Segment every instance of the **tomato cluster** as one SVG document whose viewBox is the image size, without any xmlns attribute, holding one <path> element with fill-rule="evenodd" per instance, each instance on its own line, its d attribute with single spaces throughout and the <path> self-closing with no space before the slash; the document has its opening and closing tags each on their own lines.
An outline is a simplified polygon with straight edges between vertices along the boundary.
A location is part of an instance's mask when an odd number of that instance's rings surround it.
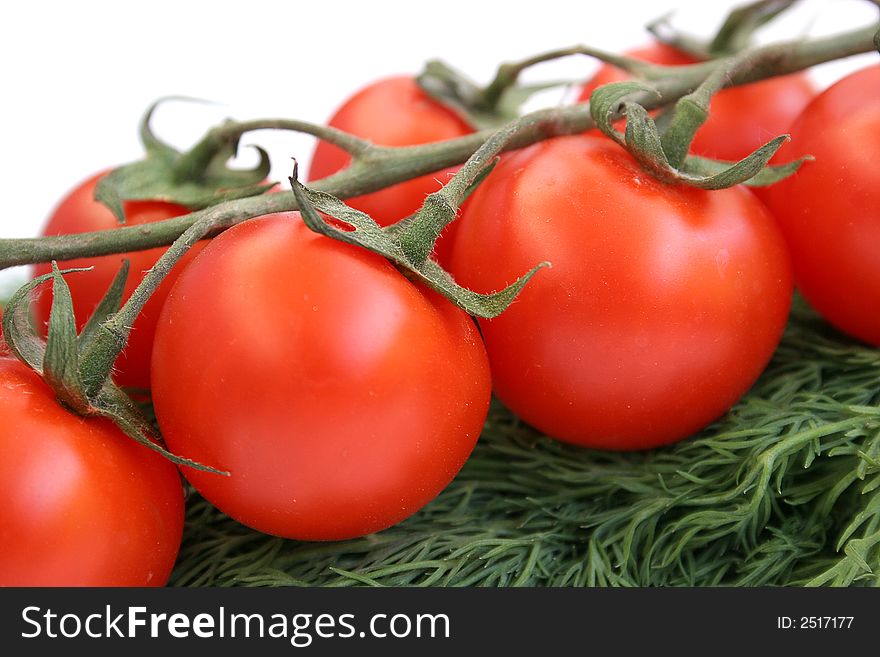
<svg viewBox="0 0 880 657">
<path fill-rule="evenodd" d="M 782 162 L 811 153 L 817 160 L 763 194 L 770 208 L 741 185 L 713 192 L 654 179 L 625 150 L 597 132 L 547 139 L 504 155 L 464 207 L 454 233 L 444 233 L 433 254 L 461 285 L 483 294 L 502 289 L 540 261 L 550 261 L 502 315 L 475 323 L 463 310 L 374 253 L 310 231 L 298 213 L 271 214 L 241 223 L 188 252 L 157 289 L 139 317 L 112 374 L 119 386 L 149 390 L 163 439 L 173 453 L 227 471 L 228 475 L 185 467 L 182 474 L 205 498 L 236 520 L 262 532 L 302 540 L 339 540 L 380 531 L 412 515 L 436 497 L 466 462 L 481 432 L 492 393 L 528 424 L 556 439 L 594 449 L 641 450 L 674 443 L 706 427 L 738 401 L 765 368 L 782 336 L 795 283 L 825 317 L 854 337 L 880 345 L 880 258 L 880 184 L 869 154 L 880 151 L 880 66 L 852 75 L 816 98 L 804 76 L 788 76 L 720 92 L 693 144 L 694 154 L 739 160 L 796 120 Z M 0 520 L 0 584 L 161 585 L 168 579 L 181 540 L 184 499 L 179 472 L 168 460 L 129 439 L 110 420 L 78 417 L 60 404 L 41 377 L 8 355 L 0 337 L 0 416 L 16 420 L 0 423 L 0 491 L 7 509 Z M 406 76 L 377 81 L 347 100 L 329 124 L 382 145 L 414 145 L 466 136 L 473 128 Z M 131 262 L 126 298 L 165 250 L 152 250 L 58 263 L 63 267 L 94 267 L 67 278 L 79 329 L 96 308 L 125 257 Z M 457 169 L 451 168 L 347 201 L 386 227 L 410 215 Z M 100 173 L 74 189 L 48 219 L 45 236 L 109 230 L 119 225 L 111 212 L 93 198 Z M 185 214 L 188 208 L 167 202 L 125 202 L 126 223 L 138 226 Z M 349 166 L 349 154 L 324 142 L 315 151 L 309 177 L 320 180 Z M 666 46 L 656 45 L 631 54 L 656 63 L 681 66 L 694 60 Z M 598 85 L 621 79 L 622 73 L 605 66 L 580 94 L 584 101 Z M 47 291 L 34 304 L 37 326 L 47 326 L 53 298 Z"/>
</svg>

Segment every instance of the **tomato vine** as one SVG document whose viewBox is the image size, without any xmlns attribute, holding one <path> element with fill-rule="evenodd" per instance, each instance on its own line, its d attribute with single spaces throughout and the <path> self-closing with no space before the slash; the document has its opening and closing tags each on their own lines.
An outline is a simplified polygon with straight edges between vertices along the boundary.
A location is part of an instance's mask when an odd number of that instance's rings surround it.
<svg viewBox="0 0 880 657">
<path fill-rule="evenodd" d="M 301 121 L 270 119 L 238 123 L 229 122 L 211 132 L 195 149 L 211 149 L 219 141 L 227 144 L 249 131 L 267 128 L 290 129 L 332 140 L 339 146 L 358 150 L 350 167 L 313 185 L 314 189 L 342 198 L 369 193 L 400 182 L 464 162 L 494 133 L 492 129 L 441 142 L 409 147 L 379 147 L 327 127 Z M 110 254 L 169 245 L 195 223 L 204 219 L 213 225 L 206 235 L 210 236 L 233 224 L 256 216 L 299 209 L 291 192 L 224 201 L 183 216 L 142 227 L 121 227 L 115 230 L 56 237 L 0 239 L 0 269 L 27 264 Z M 877 25 L 873 25 L 833 36 L 764 46 L 751 50 L 752 67 L 737 72 L 727 86 L 743 84 L 782 74 L 792 73 L 825 62 L 871 51 L 876 48 Z M 726 58 L 680 67 L 646 66 L 642 63 L 629 64 L 618 57 L 582 47 L 554 51 L 539 60 L 575 54 L 589 54 L 623 66 L 634 66 L 653 86 L 655 93 L 642 92 L 631 99 L 648 109 L 670 104 L 693 90 L 717 68 L 728 63 Z M 578 105 L 536 111 L 515 120 L 530 125 L 505 147 L 515 149 L 554 136 L 583 132 L 595 126 L 588 106 Z"/>
</svg>

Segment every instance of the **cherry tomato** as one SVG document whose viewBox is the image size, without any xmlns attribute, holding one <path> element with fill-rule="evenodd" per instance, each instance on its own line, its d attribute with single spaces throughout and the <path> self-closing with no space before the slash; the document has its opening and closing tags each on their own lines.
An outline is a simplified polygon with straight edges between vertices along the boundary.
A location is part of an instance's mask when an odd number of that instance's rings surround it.
<svg viewBox="0 0 880 657">
<path fill-rule="evenodd" d="M 383 79 L 368 85 L 345 102 L 329 121 L 329 125 L 384 146 L 409 146 L 450 139 L 472 133 L 473 129 L 453 112 L 424 93 L 412 77 L 400 76 Z M 347 199 L 346 203 L 368 214 L 380 225 L 389 225 L 411 214 L 420 208 L 426 195 L 439 189 L 459 167 L 449 169 L 419 177 L 364 196 Z M 318 144 L 312 159 L 308 175 L 309 181 L 324 178 L 348 166 L 352 158 L 344 151 L 326 141 Z M 452 240 L 445 234 L 436 245 L 436 256 L 442 261 L 449 249 Z"/>
<path fill-rule="evenodd" d="M 232 473 L 227 477 L 186 470 L 186 477 L 210 502 L 244 524 L 267 533 L 306 540 L 331 540 L 358 536 L 381 530 L 411 515 L 435 497 L 455 476 L 472 450 L 487 413 L 491 384 L 486 355 L 476 327 L 468 316 L 439 295 L 409 281 L 382 257 L 313 233 L 295 213 L 246 221 L 217 236 L 180 276 L 162 311 L 153 356 L 153 401 L 162 432 L 171 450 Z"/>
<path fill-rule="evenodd" d="M 0 360 L 0 453 L 0 498 L 4 501 L 0 518 L 0 586 L 162 586 L 167 582 L 179 548 L 183 526 L 184 504 L 183 491 L 177 468 L 158 454 L 134 442 L 108 420 L 79 418 L 60 406 L 49 388 L 39 377 L 19 361 L 7 357 Z"/>
<path fill-rule="evenodd" d="M 873 66 L 852 74 L 833 85 L 814 100 L 791 127 L 792 140 L 779 152 L 786 161 L 807 154 L 813 155 L 816 161 L 805 163 L 796 174 L 766 189 L 765 199 L 782 228 L 791 252 L 797 286 L 810 303 L 829 321 L 847 334 L 874 345 L 880 344 L 880 180 L 875 159 L 880 150 L 880 66 Z"/>
<path fill-rule="evenodd" d="M 165 251 L 165 247 L 136 252 L 60 262 L 59 267 L 64 268 L 93 266 L 94 270 L 67 276 L 66 280 L 71 291 L 78 328 L 82 328 L 103 297 L 118 271 L 124 258 L 130 261 L 129 277 L 125 287 L 125 299 L 129 296 L 148 270 L 152 267 Z M 136 321 L 125 349 L 116 362 L 114 379 L 118 384 L 135 388 L 149 388 L 149 365 L 156 322 L 163 303 L 178 274 L 203 246 L 197 243 L 181 260 L 155 292 Z M 60 235 L 113 229 L 120 226 L 109 208 L 94 200 L 94 190 L 103 172 L 81 183 L 56 207 L 43 230 L 42 235 Z M 189 213 L 188 208 L 164 202 L 124 202 L 126 225 L 140 225 L 163 220 Z M 51 289 L 47 289 L 34 304 L 36 319 L 42 327 L 48 322 L 52 301 Z M 35 266 L 35 277 L 52 271 L 49 263 Z"/>
<path fill-rule="evenodd" d="M 743 158 L 775 137 L 787 133 L 792 122 L 815 95 L 814 89 L 805 74 L 792 74 L 720 91 L 711 101 L 709 117 L 696 134 L 691 147 L 691 153 L 718 159 L 735 161 Z M 629 51 L 630 56 L 652 63 L 671 66 L 691 64 L 697 61 L 691 56 L 665 44 L 655 43 L 646 47 Z M 578 100 L 585 102 L 598 86 L 627 79 L 626 72 L 609 65 L 603 65 L 595 76 L 582 90 Z"/>
<path fill-rule="evenodd" d="M 542 259 L 550 261 L 553 268 L 538 273 L 511 307 L 495 319 L 481 322 L 497 395 L 521 418 L 551 436 L 583 446 L 617 450 L 645 449 L 677 441 L 700 429 L 725 412 L 753 383 L 775 350 L 786 322 L 793 280 L 782 236 L 760 201 L 742 187 L 712 192 L 661 183 L 642 170 L 627 152 L 603 136 L 585 135 L 552 139 L 506 155 L 473 195 L 461 222 L 452 257 L 452 272 L 459 283 L 482 293 L 502 288 Z"/>
</svg>

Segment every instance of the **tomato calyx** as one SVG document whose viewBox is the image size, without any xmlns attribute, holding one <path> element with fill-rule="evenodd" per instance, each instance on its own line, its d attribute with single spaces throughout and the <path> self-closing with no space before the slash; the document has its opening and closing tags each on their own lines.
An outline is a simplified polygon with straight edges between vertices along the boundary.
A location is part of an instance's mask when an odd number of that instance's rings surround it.
<svg viewBox="0 0 880 657">
<path fill-rule="evenodd" d="M 436 242 L 444 228 L 456 219 L 461 204 L 470 193 L 492 170 L 502 149 L 522 131 L 531 127 L 527 121 L 510 124 L 493 134 L 467 161 L 457 173 L 438 191 L 428 195 L 422 207 L 414 214 L 385 228 L 381 227 L 368 215 L 347 205 L 332 195 L 306 187 L 299 182 L 296 162 L 290 182 L 304 221 L 310 229 L 331 238 L 365 248 L 388 259 L 409 277 L 424 283 L 473 316 L 484 318 L 496 317 L 510 305 L 529 280 L 542 268 L 550 266 L 549 262 L 541 262 L 504 289 L 489 294 L 481 294 L 458 285 L 450 274 L 430 256 Z M 336 221 L 328 221 L 321 215 L 327 215 Z"/>
<path fill-rule="evenodd" d="M 770 185 L 792 174 L 808 158 L 779 167 L 767 167 L 769 160 L 787 139 L 784 135 L 763 143 L 761 131 L 738 137 L 740 125 L 763 125 L 764 115 L 761 106 L 753 110 L 748 106 L 738 108 L 734 116 L 724 103 L 730 96 L 720 97 L 710 118 L 709 107 L 714 95 L 732 84 L 748 83 L 779 61 L 779 48 L 753 48 L 752 43 L 755 32 L 794 4 L 793 0 L 759 0 L 732 10 L 713 38 L 705 39 L 677 31 L 670 23 L 668 14 L 647 26 L 658 43 L 630 54 L 665 65 L 643 71 L 628 71 L 640 80 L 631 86 L 610 86 L 601 93 L 589 93 L 600 84 L 599 79 L 609 81 L 620 78 L 609 65 L 603 68 L 595 81 L 589 82 L 579 100 L 590 98 L 592 116 L 599 129 L 628 150 L 642 166 L 656 178 L 671 184 L 681 183 L 705 189 L 720 189 L 742 183 L 752 186 Z M 677 72 L 687 76 L 692 72 L 705 72 L 690 88 L 673 99 L 668 96 L 668 82 Z M 766 134 L 780 133 L 789 124 L 791 118 L 778 113 L 767 119 Z M 718 136 L 718 127 L 726 121 L 734 124 L 736 139 Z M 661 106 L 663 110 L 650 116 L 639 104 L 649 109 Z M 625 133 L 619 130 L 624 115 L 626 119 Z M 730 147 L 741 139 L 745 144 Z M 712 160 L 702 154 L 721 157 Z M 805 91 L 798 85 L 799 97 Z M 707 141 L 716 142 L 707 149 Z"/>
<path fill-rule="evenodd" d="M 155 135 L 150 125 L 153 113 L 168 98 L 157 100 L 148 108 L 141 120 L 140 133 L 145 152 L 144 159 L 115 168 L 100 181 L 95 191 L 95 198 L 106 205 L 121 223 L 125 222 L 123 201 L 156 200 L 179 204 L 193 210 L 205 208 L 221 202 L 260 195 L 272 188 L 273 184 L 265 182 L 271 166 L 268 154 L 258 146 L 254 146 L 259 155 L 259 162 L 251 169 L 232 169 L 227 163 L 238 154 L 241 133 L 223 130 L 223 125 L 211 131 L 188 152 L 182 152 L 163 142 Z"/>
<path fill-rule="evenodd" d="M 770 185 L 791 175 L 812 156 L 805 156 L 787 164 L 770 166 L 768 161 L 790 137 L 781 134 L 736 163 L 689 155 L 689 149 L 696 133 L 709 116 L 709 104 L 713 95 L 724 87 L 734 73 L 754 63 L 750 52 L 730 59 L 727 65 L 718 67 L 692 92 L 683 96 L 664 114 L 655 121 L 639 101 L 661 95 L 657 88 L 645 82 L 627 81 L 608 84 L 596 89 L 590 97 L 590 112 L 597 126 L 603 133 L 628 150 L 644 169 L 659 180 L 672 184 L 681 183 L 708 190 L 724 189 L 742 183 L 753 186 Z M 625 132 L 621 133 L 615 124 L 622 117 L 626 118 Z"/>
<path fill-rule="evenodd" d="M 572 85 L 575 80 L 559 80 L 527 85 L 518 84 L 519 73 L 530 63 L 505 63 L 500 65 L 494 79 L 487 86 L 480 86 L 463 73 L 440 60 L 431 60 L 426 63 L 424 69 L 415 79 L 424 92 L 449 109 L 476 130 L 498 128 L 520 117 L 522 107 L 533 95 L 546 90 Z"/>
<path fill-rule="evenodd" d="M 305 187 L 297 179 L 296 168 L 290 181 L 304 221 L 311 230 L 334 239 L 365 248 L 386 258 L 398 267 L 407 276 L 423 282 L 471 315 L 483 318 L 495 317 L 505 310 L 537 271 L 550 265 L 545 262 L 540 263 L 509 286 L 497 292 L 486 294 L 478 293 L 458 285 L 450 274 L 431 257 L 418 258 L 408 254 L 405 246 L 406 240 L 416 240 L 420 245 L 418 253 L 430 252 L 436 237 L 430 238 L 438 226 L 445 226 L 455 215 L 457 208 L 445 202 L 439 192 L 428 196 L 422 209 L 414 215 L 406 228 L 394 230 L 394 226 L 382 229 L 370 216 L 351 207 L 331 195 Z M 322 213 L 346 225 L 348 229 L 343 229 L 324 219 Z"/>
<path fill-rule="evenodd" d="M 495 127 L 506 122 L 495 113 L 482 106 L 480 99 L 483 89 L 463 73 L 440 60 L 427 61 L 424 70 L 416 76 L 416 82 L 423 91 L 432 98 L 452 111 L 475 130 Z"/>
<path fill-rule="evenodd" d="M 160 444 L 157 433 L 138 407 L 110 378 L 110 370 L 118 352 L 125 345 L 127 334 L 111 335 L 111 341 L 117 343 L 118 349 L 107 347 L 107 341 L 100 338 L 113 333 L 109 320 L 116 315 L 120 307 L 129 266 L 126 260 L 93 314 L 81 332 L 77 334 L 71 294 L 63 275 L 87 271 L 92 268 L 76 268 L 61 270 L 53 260 L 52 272 L 35 278 L 18 289 L 7 303 L 2 320 L 3 333 L 11 353 L 43 378 L 54 392 L 59 403 L 72 412 L 84 417 L 102 417 L 110 419 L 129 437 L 177 464 L 221 474 L 225 473 L 171 453 Z M 29 302 L 33 293 L 40 285 L 52 281 L 53 299 L 47 338 L 43 340 L 30 322 Z"/>
</svg>

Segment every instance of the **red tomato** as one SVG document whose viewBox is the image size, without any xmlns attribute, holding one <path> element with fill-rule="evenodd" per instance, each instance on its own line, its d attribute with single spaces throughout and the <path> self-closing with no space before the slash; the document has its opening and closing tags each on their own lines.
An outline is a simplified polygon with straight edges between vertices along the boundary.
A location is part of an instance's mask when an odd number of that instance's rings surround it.
<svg viewBox="0 0 880 657">
<path fill-rule="evenodd" d="M 165 247 L 130 253 L 72 260 L 58 263 L 60 268 L 94 266 L 93 271 L 73 274 L 65 278 L 71 291 L 78 328 L 82 328 L 106 292 L 125 258 L 130 260 L 130 271 L 125 290 L 126 300 L 147 272 L 165 251 Z M 163 303 L 178 274 L 203 246 L 199 243 L 189 251 L 155 292 L 136 321 L 127 346 L 117 361 L 114 379 L 120 385 L 141 388 L 149 388 L 149 365 L 156 322 Z M 94 200 L 94 190 L 103 172 L 78 185 L 54 210 L 42 232 L 43 235 L 60 235 L 112 229 L 120 226 L 109 208 Z M 163 220 L 189 213 L 187 208 L 172 203 L 139 201 L 124 203 L 126 225 L 140 225 Z M 50 288 L 35 301 L 35 318 L 43 326 L 48 322 L 52 301 Z M 35 266 L 35 277 L 52 271 L 49 263 Z"/>
<path fill-rule="evenodd" d="M 766 190 L 765 199 L 781 226 L 791 251 L 796 282 L 801 292 L 822 315 L 838 328 L 852 336 L 875 345 L 880 345 L 880 189 L 880 176 L 875 159 L 880 150 L 880 66 L 873 66 L 850 75 L 829 88 L 814 100 L 792 126 L 792 140 L 779 152 L 786 161 L 810 153 L 816 162 L 806 162 L 796 174 Z"/>
<path fill-rule="evenodd" d="M 645 449 L 674 442 L 702 428 L 726 411 L 753 383 L 775 350 L 786 322 L 792 288 L 790 267 L 781 234 L 760 202 L 742 187 L 712 192 L 661 183 L 642 170 L 624 150 L 603 136 L 585 135 L 551 139 L 505 156 L 475 193 L 461 221 L 452 259 L 452 271 L 458 283 L 481 292 L 500 289 L 539 261 L 549 260 L 553 267 L 536 275 L 509 309 L 493 320 L 481 322 L 497 395 L 521 418 L 550 435 L 578 445 L 615 450 Z"/>
<path fill-rule="evenodd" d="M 401 76 L 388 78 L 372 83 L 347 100 L 329 121 L 329 125 L 384 146 L 406 146 L 446 140 L 472 133 L 473 129 L 454 113 L 424 93 L 412 77 Z M 459 167 L 455 167 L 413 179 L 370 194 L 345 200 L 348 204 L 368 214 L 380 225 L 387 226 L 411 214 L 420 208 L 427 194 L 438 190 Z M 331 144 L 322 141 L 317 146 L 310 165 L 308 179 L 313 181 L 326 177 L 348 166 L 352 159 L 346 152 Z M 445 234 L 438 242 L 436 253 L 440 261 L 449 250 L 450 238 Z"/>
<path fill-rule="evenodd" d="M 159 455 L 132 441 L 107 419 L 85 419 L 74 415 L 58 405 L 51 390 L 37 375 L 15 359 L 0 359 L 0 454 L 0 497 L 3 501 L 3 511 L 0 515 L 0 586 L 162 586 L 167 582 L 179 548 L 183 525 L 184 503 L 182 487 L 176 466 Z"/>
<path fill-rule="evenodd" d="M 696 134 L 690 151 L 698 155 L 732 161 L 741 159 L 773 138 L 786 133 L 794 120 L 815 95 L 813 87 L 805 74 L 792 74 L 724 90 L 713 97 L 708 119 Z M 665 44 L 655 43 L 649 46 L 628 52 L 630 56 L 652 63 L 673 66 L 695 63 L 694 58 Z M 623 70 L 604 64 L 597 74 L 585 87 L 578 98 L 585 102 L 594 90 L 601 85 L 623 80 L 628 77 Z"/>
<path fill-rule="evenodd" d="M 472 450 L 487 413 L 491 385 L 486 355 L 476 327 L 466 314 L 438 295 L 410 282 L 382 257 L 310 232 L 296 213 L 247 221 L 217 236 L 180 278 L 168 298 L 158 326 L 153 357 L 153 402 L 163 434 L 171 450 L 231 472 L 230 478 L 188 470 L 185 476 L 213 504 L 242 523 L 267 533 L 307 540 L 344 539 L 381 530 L 407 517 L 432 500 L 455 476 Z"/>
</svg>

